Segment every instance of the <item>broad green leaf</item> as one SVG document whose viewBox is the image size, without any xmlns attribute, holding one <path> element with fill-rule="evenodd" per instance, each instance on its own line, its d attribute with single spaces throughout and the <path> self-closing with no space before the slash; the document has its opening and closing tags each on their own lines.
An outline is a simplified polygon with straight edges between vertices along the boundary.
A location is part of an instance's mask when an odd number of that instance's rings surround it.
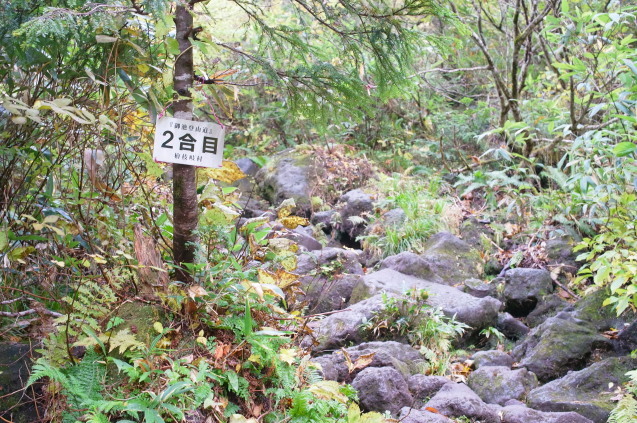
<svg viewBox="0 0 637 423">
<path fill-rule="evenodd" d="M 618 143 L 613 149 L 613 152 L 616 156 L 621 157 L 627 156 L 637 151 L 637 144 L 636 144 L 632 142 L 620 142 L 622 143 Z"/>
</svg>

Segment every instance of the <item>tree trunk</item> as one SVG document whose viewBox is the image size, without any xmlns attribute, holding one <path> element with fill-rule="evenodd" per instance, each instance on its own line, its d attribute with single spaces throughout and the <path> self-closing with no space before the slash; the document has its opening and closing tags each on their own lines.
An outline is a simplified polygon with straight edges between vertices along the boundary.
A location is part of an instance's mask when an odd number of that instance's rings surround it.
<svg viewBox="0 0 637 423">
<path fill-rule="evenodd" d="M 198 220 L 198 205 L 196 188 L 196 168 L 189 165 L 173 164 L 173 213 L 174 217 L 173 230 L 173 252 L 175 265 L 177 266 L 176 279 L 188 283 L 192 282 L 192 275 L 183 268 L 184 265 L 194 263 L 197 239 L 196 232 Z M 173 82 L 175 91 L 183 98 L 173 104 L 174 118 L 193 120 L 193 106 L 189 91 L 193 84 L 193 50 L 189 38 L 193 25 L 193 19 L 189 10 L 184 5 L 178 5 L 176 9 L 175 17 L 176 29 L 176 37 L 179 44 L 180 53 L 175 63 Z"/>
</svg>

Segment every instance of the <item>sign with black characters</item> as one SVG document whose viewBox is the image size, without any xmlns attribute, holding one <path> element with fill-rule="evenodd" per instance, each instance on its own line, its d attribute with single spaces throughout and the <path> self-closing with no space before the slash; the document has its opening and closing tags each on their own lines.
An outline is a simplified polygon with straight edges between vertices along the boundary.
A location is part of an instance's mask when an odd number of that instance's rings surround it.
<svg viewBox="0 0 637 423">
<path fill-rule="evenodd" d="M 224 143 L 224 128 L 220 125 L 208 122 L 200 122 L 168 117 L 164 117 L 157 122 L 154 141 L 154 148 L 153 157 L 155 161 L 191 165 L 201 167 L 210 167 L 217 168 L 222 166 Z"/>
</svg>

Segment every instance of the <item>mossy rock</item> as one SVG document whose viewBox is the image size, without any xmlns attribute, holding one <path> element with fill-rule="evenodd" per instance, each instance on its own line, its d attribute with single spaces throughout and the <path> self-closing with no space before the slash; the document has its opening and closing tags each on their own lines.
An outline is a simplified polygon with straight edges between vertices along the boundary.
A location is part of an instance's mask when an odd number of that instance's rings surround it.
<svg viewBox="0 0 637 423">
<path fill-rule="evenodd" d="M 594 364 L 583 370 L 572 372 L 560 379 L 553 381 L 530 392 L 528 398 L 529 406 L 537 410 L 561 412 L 573 411 L 587 417 L 596 423 L 605 423 L 616 402 L 611 399 L 615 394 L 613 390 L 628 380 L 626 373 L 637 367 L 637 360 L 626 357 L 613 357 Z M 608 389 L 610 382 L 615 387 Z"/>
</svg>

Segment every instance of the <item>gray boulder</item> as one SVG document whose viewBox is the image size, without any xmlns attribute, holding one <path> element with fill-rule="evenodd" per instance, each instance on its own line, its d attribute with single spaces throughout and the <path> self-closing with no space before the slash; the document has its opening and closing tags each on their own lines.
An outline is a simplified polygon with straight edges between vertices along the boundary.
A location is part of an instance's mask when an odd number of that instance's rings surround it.
<svg viewBox="0 0 637 423">
<path fill-rule="evenodd" d="M 442 282 L 441 278 L 440 278 L 434 274 L 429 265 L 423 258 L 413 252 L 405 251 L 393 256 L 387 257 L 380 263 L 379 268 L 382 269 L 391 269 L 401 273 L 434 282 Z"/>
<path fill-rule="evenodd" d="M 332 314 L 321 320 L 310 323 L 309 328 L 314 332 L 303 340 L 301 345 L 305 348 L 310 347 L 316 352 L 332 349 L 336 349 L 352 343 L 360 343 L 369 339 L 370 334 L 361 329 L 361 324 L 371 318 L 375 312 L 384 309 L 383 294 L 377 294 L 369 299 L 359 302 L 340 312 Z M 389 294 L 389 297 L 395 297 L 395 295 Z"/>
<path fill-rule="evenodd" d="M 367 217 L 364 215 L 373 211 L 373 203 L 371 197 L 360 189 L 356 189 L 346 193 L 340 197 L 339 202 L 343 204 L 338 210 L 341 217 L 340 231 L 348 235 L 351 239 L 355 240 L 358 236 L 363 235 L 367 227 Z M 358 223 L 349 218 L 362 218 L 364 222 Z"/>
<path fill-rule="evenodd" d="M 467 279 L 474 278 L 480 278 L 483 272 L 483 263 L 478 251 L 472 248 L 469 244 L 450 233 L 446 232 L 441 232 L 432 236 L 427 242 L 425 246 L 426 250 L 422 257 L 427 262 L 434 273 L 441 277 L 445 284 L 452 285 L 458 284 Z"/>
<path fill-rule="evenodd" d="M 413 399 L 408 390 L 407 383 L 401 374 L 393 368 L 389 367 L 383 367 L 381 368 L 367 368 L 360 372 L 353 381 L 352 385 L 358 392 L 359 401 L 364 410 L 382 412 L 388 410 L 394 415 L 398 415 L 401 409 L 412 404 Z"/>
<path fill-rule="evenodd" d="M 542 269 L 518 268 L 508 270 L 505 274 L 505 287 L 503 295 L 505 299 L 506 309 L 504 310 L 516 317 L 522 317 L 528 315 L 535 307 L 541 298 L 553 291 L 553 282 L 549 272 Z"/>
<path fill-rule="evenodd" d="M 419 351 L 406 344 L 392 341 L 382 342 L 369 342 L 345 349 L 350 358 L 353 363 L 362 356 L 374 353 L 371 363 L 364 368 L 375 367 L 391 367 L 397 370 L 406 378 L 415 373 L 419 372 L 425 361 Z M 323 376 L 325 380 L 332 380 L 349 383 L 362 369 L 357 369 L 349 372 L 344 353 L 340 350 L 330 354 L 313 359 L 313 361 L 321 365 Z"/>
<path fill-rule="evenodd" d="M 543 412 L 532 409 L 522 405 L 512 405 L 504 407 L 501 411 L 502 423 L 593 423 L 592 421 L 575 412 Z"/>
<path fill-rule="evenodd" d="M 258 182 L 259 189 L 264 198 L 268 200 L 272 205 L 277 206 L 286 199 L 290 198 L 294 198 L 297 208 L 297 213 L 305 216 L 309 216 L 311 208 L 311 187 L 310 183 L 311 163 L 310 158 L 296 154 L 291 150 L 285 150 L 274 157 L 262 168 L 258 172 L 255 178 Z"/>
<path fill-rule="evenodd" d="M 512 355 L 521 367 L 525 367 L 536 374 L 540 381 L 545 382 L 560 377 L 570 370 L 582 368 L 594 349 L 610 349 L 611 345 L 608 339 L 598 334 L 594 327 L 589 323 L 575 319 L 566 313 L 561 313 L 556 316 L 548 319 L 538 327 L 534 328 L 524 340 L 513 350 Z"/>
<path fill-rule="evenodd" d="M 298 259 L 296 273 L 310 277 L 310 278 L 319 274 L 330 276 L 343 273 L 363 275 L 363 270 L 356 252 L 344 249 L 328 247 L 318 251 L 301 254 Z"/>
<path fill-rule="evenodd" d="M 528 396 L 528 403 L 530 407 L 538 410 L 558 412 L 573 411 L 585 416 L 596 423 L 605 423 L 616 403 L 610 399 L 615 395 L 613 390 L 627 381 L 626 372 L 633 370 L 637 367 L 637 360 L 626 357 L 613 357 L 596 363 L 585 369 L 572 372 L 561 378 L 553 381 L 531 391 Z M 608 387 L 611 382 L 613 387 Z"/>
<path fill-rule="evenodd" d="M 491 297 L 481 298 L 474 297 L 455 288 L 400 273 L 390 269 L 384 269 L 364 276 L 361 282 L 353 289 L 351 303 L 367 298 L 380 292 L 388 292 L 401 294 L 410 289 L 420 289 L 425 290 L 430 294 L 427 303 L 442 310 L 444 314 L 450 317 L 455 316 L 456 320 L 464 323 L 471 327 L 467 332 L 469 336 L 477 334 L 481 329 L 496 325 L 497 316 L 502 304 L 497 300 Z"/>
<path fill-rule="evenodd" d="M 487 351 L 480 351 L 475 353 L 472 357 L 473 365 L 476 369 L 480 369 L 481 367 L 494 366 L 503 366 L 509 368 L 513 366 L 514 361 L 512 357 L 508 354 L 502 351 L 496 350 L 489 350 Z"/>
<path fill-rule="evenodd" d="M 469 387 L 484 401 L 488 403 L 503 405 L 512 399 L 521 400 L 525 399 L 529 392 L 538 386 L 537 376 L 525 369 L 512 370 L 508 367 L 494 366 L 484 366 L 479 368 L 470 374 L 467 382 Z"/>
<path fill-rule="evenodd" d="M 398 420 L 402 423 L 453 423 L 453 421 L 443 415 L 430 412 L 431 411 L 417 409 L 408 407 L 404 407 L 401 411 Z"/>
<path fill-rule="evenodd" d="M 458 417 L 465 416 L 473 419 L 477 419 L 484 423 L 500 423 L 500 419 L 497 412 L 499 407 L 493 405 L 487 404 L 475 393 L 464 384 L 452 384 L 445 384 L 432 399 L 425 404 L 426 407 L 431 407 L 437 410 L 443 415 L 447 417 Z"/>
<path fill-rule="evenodd" d="M 254 190 L 255 181 L 254 177 L 257 173 L 260 167 L 254 163 L 251 159 L 245 158 L 241 158 L 234 161 L 242 172 L 248 176 L 232 183 L 232 186 L 238 187 L 241 192 L 246 193 L 250 193 Z"/>
<path fill-rule="evenodd" d="M 579 253 L 573 251 L 574 240 L 567 236 L 561 236 L 563 237 L 556 238 L 546 241 L 545 248 L 549 266 L 562 266 L 562 270 L 572 275 L 576 274 L 580 266 L 580 264 L 575 260 Z"/>
<path fill-rule="evenodd" d="M 508 313 L 504 312 L 505 313 L 499 313 L 496 328 L 504 334 L 507 338 L 516 340 L 522 338 L 528 334 L 531 330 L 525 324 Z"/>
<path fill-rule="evenodd" d="M 250 177 L 254 177 L 258 172 L 260 168 L 254 161 L 248 158 L 241 158 L 234 161 L 243 173 Z"/>
<path fill-rule="evenodd" d="M 430 376 L 422 374 L 415 374 L 408 379 L 408 386 L 411 393 L 415 400 L 421 400 L 423 401 L 428 400 L 432 397 L 445 385 L 449 383 L 453 383 L 450 379 L 440 376 Z"/>
</svg>

